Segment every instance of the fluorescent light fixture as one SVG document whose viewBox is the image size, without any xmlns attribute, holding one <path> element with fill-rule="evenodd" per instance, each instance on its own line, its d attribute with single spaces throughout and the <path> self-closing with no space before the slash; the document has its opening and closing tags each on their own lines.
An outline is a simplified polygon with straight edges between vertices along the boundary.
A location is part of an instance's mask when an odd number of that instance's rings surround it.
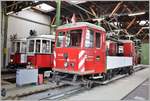
<svg viewBox="0 0 150 101">
<path fill-rule="evenodd" d="M 150 29 L 150 27 L 142 27 L 142 29 Z"/>
<path fill-rule="evenodd" d="M 31 6 L 28 7 L 24 8 L 23 7 L 22 11 L 25 10 L 27 10 L 31 8 Z"/>
<path fill-rule="evenodd" d="M 87 2 L 83 0 L 78 1 L 80 0 L 71 0 L 70 2 L 75 4 L 79 4 Z"/>
<path fill-rule="evenodd" d="M 142 15 L 146 13 L 147 12 L 140 12 L 136 13 L 128 14 L 128 16 L 133 16 Z"/>
<path fill-rule="evenodd" d="M 9 12 L 5 14 L 8 15 L 14 13 L 13 11 Z"/>
<path fill-rule="evenodd" d="M 35 3 L 40 2 L 38 0 L 34 0 Z"/>
<path fill-rule="evenodd" d="M 141 26 L 146 24 L 146 22 L 147 21 L 143 20 L 139 22 L 139 26 L 140 24 Z"/>
<path fill-rule="evenodd" d="M 41 3 L 43 4 L 40 4 L 32 8 L 34 8 L 44 12 L 49 12 L 55 10 L 55 8 L 45 3 Z"/>
</svg>

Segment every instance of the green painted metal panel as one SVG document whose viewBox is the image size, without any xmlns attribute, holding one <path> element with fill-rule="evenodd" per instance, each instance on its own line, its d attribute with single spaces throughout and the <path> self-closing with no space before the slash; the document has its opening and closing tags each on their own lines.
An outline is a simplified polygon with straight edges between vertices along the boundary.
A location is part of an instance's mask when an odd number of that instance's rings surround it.
<svg viewBox="0 0 150 101">
<path fill-rule="evenodd" d="M 149 63 L 149 43 L 144 43 L 140 46 L 142 46 L 141 49 L 141 63 L 144 64 L 148 65 Z"/>
</svg>

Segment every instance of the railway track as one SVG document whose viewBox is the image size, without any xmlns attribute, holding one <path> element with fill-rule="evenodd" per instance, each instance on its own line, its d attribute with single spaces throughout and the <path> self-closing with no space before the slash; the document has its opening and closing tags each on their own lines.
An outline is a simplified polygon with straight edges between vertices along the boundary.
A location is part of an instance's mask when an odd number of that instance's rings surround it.
<svg viewBox="0 0 150 101">
<path fill-rule="evenodd" d="M 42 100 L 60 100 L 71 96 L 82 92 L 88 90 L 90 90 L 86 88 L 86 87 L 78 85 L 70 86 L 72 85 L 66 85 L 58 87 L 52 89 L 46 90 L 48 91 L 40 92 L 39 94 L 39 92 L 32 95 L 22 96 L 17 97 L 16 95 L 16 99 L 26 100 L 27 99 Z M 103 84 L 101 85 L 106 84 L 110 84 L 108 83 L 113 82 L 122 78 L 124 78 L 128 76 L 129 75 L 120 75 L 118 76 L 117 76 L 110 80 L 108 80 L 104 82 L 97 82 L 97 84 Z M 147 68 L 142 66 L 138 66 L 134 68 L 135 72 L 137 72 L 141 70 Z M 100 85 L 96 85 L 93 87 L 98 86 Z M 15 98 L 14 96 L 13 100 Z"/>
</svg>

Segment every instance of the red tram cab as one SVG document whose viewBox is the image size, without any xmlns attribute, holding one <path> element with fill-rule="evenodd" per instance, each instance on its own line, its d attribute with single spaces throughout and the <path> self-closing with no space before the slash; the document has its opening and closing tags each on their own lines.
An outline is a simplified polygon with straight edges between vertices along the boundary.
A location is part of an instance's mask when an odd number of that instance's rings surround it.
<svg viewBox="0 0 150 101">
<path fill-rule="evenodd" d="M 54 66 L 53 70 L 56 72 L 63 73 L 81 75 L 90 75 L 94 76 L 95 74 L 99 74 L 103 76 L 104 76 L 104 74 L 111 76 L 115 72 L 119 73 L 124 70 L 125 70 L 126 67 L 126 72 L 132 72 L 130 71 L 133 65 L 133 55 L 129 55 L 135 50 L 132 50 L 134 46 L 134 44 L 130 45 L 128 44 L 132 44 L 122 40 L 110 41 L 107 44 L 105 29 L 99 26 L 85 22 L 77 22 L 73 24 L 72 23 L 63 25 L 58 27 L 56 33 L 56 42 L 54 52 Z"/>
<path fill-rule="evenodd" d="M 27 59 L 28 63 L 31 63 L 32 67 L 36 68 L 37 69 L 42 69 L 46 68 L 47 69 L 51 69 L 53 66 L 53 49 L 55 38 L 55 36 L 51 35 L 39 35 L 35 36 L 31 36 L 27 38 Z"/>
<path fill-rule="evenodd" d="M 11 46 L 10 61 L 7 67 L 10 68 L 25 68 L 27 64 L 26 48 L 26 39 L 15 39 L 14 41 L 13 39 Z"/>
</svg>

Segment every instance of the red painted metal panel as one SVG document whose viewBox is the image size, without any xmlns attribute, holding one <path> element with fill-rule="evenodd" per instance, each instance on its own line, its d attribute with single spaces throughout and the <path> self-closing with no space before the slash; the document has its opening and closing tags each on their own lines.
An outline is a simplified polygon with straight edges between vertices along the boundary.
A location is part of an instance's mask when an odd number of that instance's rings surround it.
<svg viewBox="0 0 150 101">
<path fill-rule="evenodd" d="M 116 43 L 111 41 L 109 45 L 109 56 L 115 56 L 117 53 L 117 44 Z"/>
<path fill-rule="evenodd" d="M 52 64 L 51 63 L 52 59 L 51 61 L 51 55 L 49 54 L 35 54 L 35 68 L 51 68 Z"/>
<path fill-rule="evenodd" d="M 36 68 L 52 68 L 53 66 L 53 54 L 34 54 L 33 56 L 29 56 L 27 57 L 27 61 L 32 63 L 32 65 Z"/>
<path fill-rule="evenodd" d="M 97 31 L 101 33 L 101 46 L 98 50 L 96 47 L 90 48 L 85 48 L 83 47 L 85 42 L 84 43 L 85 39 L 85 31 L 83 31 L 82 39 L 81 43 L 81 47 L 75 48 L 77 47 L 66 48 L 62 47 L 64 48 L 58 48 L 55 46 L 56 57 L 55 57 L 54 61 L 56 62 L 56 66 L 54 68 L 58 69 L 62 69 L 62 73 L 65 69 L 65 71 L 70 72 L 74 71 L 75 72 L 81 72 L 80 70 L 82 66 L 83 65 L 85 65 L 82 67 L 86 68 L 82 71 L 83 73 L 90 70 L 94 70 L 95 72 L 93 73 L 100 73 L 105 72 L 106 64 L 106 34 L 103 32 L 96 29 L 92 29 L 96 32 Z M 66 59 L 64 58 L 64 54 L 68 54 L 68 58 Z M 66 68 L 64 65 L 66 61 L 68 64 L 68 65 Z M 84 55 L 83 56 L 83 57 L 81 56 L 81 59 L 79 58 L 81 53 L 83 53 L 82 55 Z M 96 60 L 96 57 L 99 56 L 100 60 Z M 74 63 L 74 67 L 71 66 L 71 63 Z M 83 27 L 83 29 L 86 29 L 86 27 Z M 84 59 L 83 61 L 84 57 L 85 56 L 85 62 Z M 84 64 L 80 64 L 83 62 Z M 56 36 L 58 33 L 57 31 Z M 80 52 L 83 51 L 84 51 L 84 52 Z M 67 30 L 66 28 L 65 30 Z M 84 54 L 85 51 L 85 54 L 85 55 Z M 57 40 L 57 37 L 56 38 Z"/>
<path fill-rule="evenodd" d="M 27 62 L 30 62 L 31 64 L 31 65 L 35 66 L 35 56 L 34 55 L 32 56 L 27 56 Z"/>
<path fill-rule="evenodd" d="M 124 56 L 129 56 L 133 57 L 133 63 L 134 65 L 137 64 L 137 55 L 135 51 L 135 46 L 133 42 L 124 42 L 123 48 L 124 50 Z"/>
</svg>

